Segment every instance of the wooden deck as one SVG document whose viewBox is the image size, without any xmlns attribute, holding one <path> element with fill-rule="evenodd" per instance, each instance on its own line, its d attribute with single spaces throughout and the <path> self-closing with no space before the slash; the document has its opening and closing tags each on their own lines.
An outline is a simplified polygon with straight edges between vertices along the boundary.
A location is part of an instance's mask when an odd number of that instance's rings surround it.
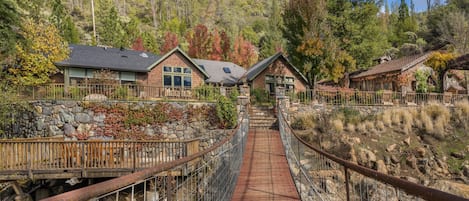
<svg viewBox="0 0 469 201">
<path fill-rule="evenodd" d="M 298 193 L 290 173 L 284 149 L 281 141 L 279 132 L 275 130 L 255 129 L 251 129 L 249 134 L 245 152 L 243 158 L 243 162 L 241 170 L 232 199 L 233 201 L 242 200 L 250 200 L 259 201 L 268 200 L 283 201 L 300 200 Z"/>
</svg>

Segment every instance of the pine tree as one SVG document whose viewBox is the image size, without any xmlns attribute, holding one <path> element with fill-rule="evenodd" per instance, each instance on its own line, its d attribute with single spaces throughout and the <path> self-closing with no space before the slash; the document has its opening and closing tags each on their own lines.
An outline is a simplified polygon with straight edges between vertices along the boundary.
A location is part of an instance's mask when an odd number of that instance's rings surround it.
<svg viewBox="0 0 469 201">
<path fill-rule="evenodd" d="M 272 10 L 271 15 L 269 19 L 269 30 L 266 34 L 265 37 L 261 40 L 260 55 L 261 58 L 266 58 L 274 54 L 278 51 L 282 49 L 282 37 L 280 29 L 280 26 L 282 26 L 281 18 L 280 9 L 278 5 L 278 0 L 272 0 Z"/>
<path fill-rule="evenodd" d="M 4 0 L 0 2 L 0 57 L 0 61 L 7 57 L 14 52 L 17 35 L 15 31 L 14 32 L 14 27 L 19 24 L 19 15 L 17 9 L 18 9 L 15 1 L 11 0 Z"/>
</svg>

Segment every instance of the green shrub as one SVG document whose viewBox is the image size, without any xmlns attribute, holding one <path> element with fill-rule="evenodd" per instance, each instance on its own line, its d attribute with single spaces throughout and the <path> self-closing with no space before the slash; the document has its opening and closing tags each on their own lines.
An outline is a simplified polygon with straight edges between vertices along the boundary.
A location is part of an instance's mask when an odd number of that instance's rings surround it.
<svg viewBox="0 0 469 201">
<path fill-rule="evenodd" d="M 195 92 L 198 99 L 203 100 L 212 101 L 216 100 L 219 95 L 220 97 L 220 92 L 219 88 L 214 86 L 210 84 L 206 85 L 205 84 L 195 88 Z"/>
<path fill-rule="evenodd" d="M 128 87 L 126 86 L 119 86 L 114 90 L 113 97 L 113 98 L 118 99 L 125 99 L 127 98 L 129 93 L 128 92 Z"/>
<path fill-rule="evenodd" d="M 216 112 L 219 119 L 220 125 L 223 128 L 233 128 L 237 123 L 237 111 L 235 106 L 231 100 L 224 96 L 219 95 L 217 99 Z"/>
<path fill-rule="evenodd" d="M 235 88 L 237 87 L 233 88 L 229 95 L 230 98 L 233 103 L 237 103 L 237 102 L 238 97 L 240 94 L 237 88 Z"/>
<path fill-rule="evenodd" d="M 252 90 L 251 91 L 251 97 L 252 104 L 256 105 L 265 104 L 272 104 L 274 103 L 274 99 L 272 98 L 271 100 L 269 92 L 263 89 L 254 89 Z"/>
</svg>

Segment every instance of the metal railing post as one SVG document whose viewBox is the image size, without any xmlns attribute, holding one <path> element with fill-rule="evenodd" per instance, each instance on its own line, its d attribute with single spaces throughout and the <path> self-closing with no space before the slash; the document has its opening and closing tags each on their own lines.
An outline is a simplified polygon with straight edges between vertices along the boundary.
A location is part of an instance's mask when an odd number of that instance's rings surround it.
<svg viewBox="0 0 469 201">
<path fill-rule="evenodd" d="M 347 201 L 350 201 L 350 196 L 349 181 L 349 175 L 348 168 L 344 166 L 344 170 L 345 182 L 346 195 Z"/>
</svg>

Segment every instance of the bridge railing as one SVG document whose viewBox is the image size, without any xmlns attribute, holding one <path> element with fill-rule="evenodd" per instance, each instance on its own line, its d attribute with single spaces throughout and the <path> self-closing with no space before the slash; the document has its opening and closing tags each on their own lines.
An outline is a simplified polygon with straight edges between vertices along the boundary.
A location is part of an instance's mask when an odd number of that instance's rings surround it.
<svg viewBox="0 0 469 201">
<path fill-rule="evenodd" d="M 45 199 L 47 201 L 80 200 L 122 200 L 123 198 L 131 200 L 150 200 L 154 201 L 173 200 L 229 200 L 233 193 L 241 164 L 249 126 L 249 122 L 247 118 L 243 118 L 239 123 L 236 129 L 225 139 L 217 143 L 210 148 L 192 155 L 170 162 L 148 168 L 138 172 L 79 189 Z M 183 177 L 174 173 L 180 172 L 181 168 L 189 171 Z"/>
<path fill-rule="evenodd" d="M 423 93 L 407 92 L 407 93 L 388 91 L 356 91 L 352 90 L 346 91 L 310 90 L 305 91 L 307 92 L 291 93 L 287 94 L 293 102 L 307 103 L 316 102 L 320 104 L 334 105 L 357 106 L 382 105 L 404 105 L 409 106 L 425 104 L 431 102 L 436 102 L 447 105 L 451 105 L 463 100 L 469 100 L 469 95 L 465 94 L 439 93 Z"/>
<path fill-rule="evenodd" d="M 134 171 L 173 161 L 197 153 L 199 148 L 199 139 L 180 141 L 126 141 L 122 140 L 116 141 L 67 141 L 52 139 L 41 140 L 27 139 L 15 140 L 0 140 L 0 175 L 7 176 L 14 172 L 16 176 L 20 176 L 20 174 L 32 176 L 37 172 L 43 173 L 48 172 L 53 173 L 59 171 L 83 171 L 109 169 L 109 171 Z"/>
<path fill-rule="evenodd" d="M 309 144 L 295 133 L 289 124 L 285 108 L 279 103 L 278 115 L 280 132 L 285 149 L 291 172 L 302 200 L 390 200 L 429 200 L 436 201 L 440 200 L 463 201 L 467 201 L 467 199 L 448 193 L 395 177 L 367 168 L 337 157 Z"/>
</svg>

